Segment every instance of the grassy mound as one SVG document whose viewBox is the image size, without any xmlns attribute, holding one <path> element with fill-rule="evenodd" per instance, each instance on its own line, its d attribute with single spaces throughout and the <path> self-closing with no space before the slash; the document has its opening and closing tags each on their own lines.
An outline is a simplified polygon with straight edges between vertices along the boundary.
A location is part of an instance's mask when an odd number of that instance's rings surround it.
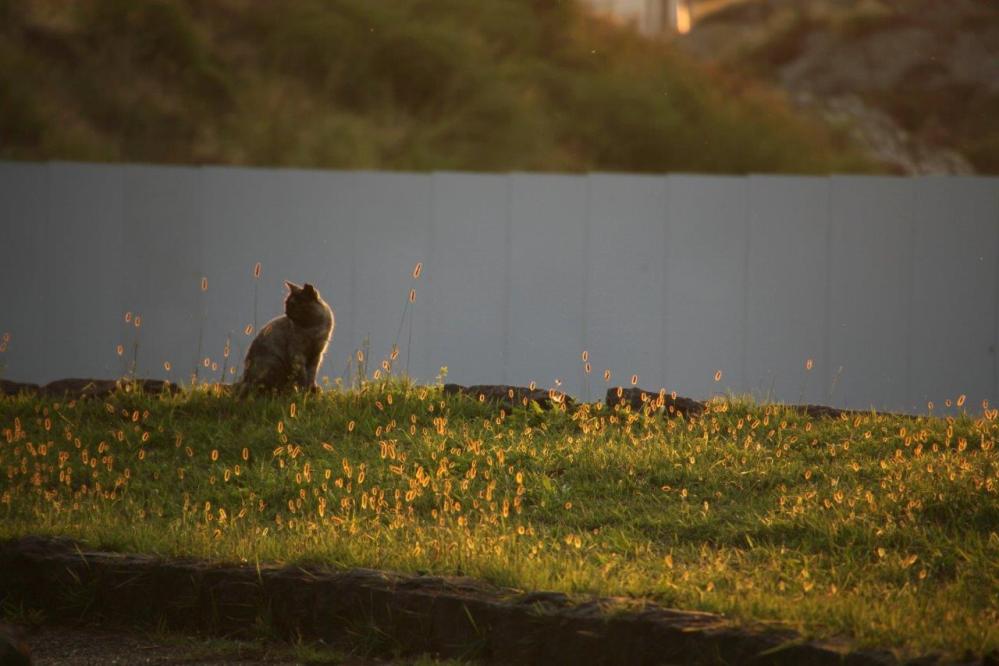
<svg viewBox="0 0 999 666">
<path fill-rule="evenodd" d="M 684 171 L 713 172 L 820 172 L 862 170 L 869 167 L 827 130 L 793 115 L 778 98 L 690 63 L 666 45 L 645 40 L 583 14 L 574 3 L 527 0 L 394 0 L 390 2 L 322 0 L 282 3 L 233 0 L 222 3 L 197 3 L 192 0 L 95 0 L 85 3 L 0 0 L 0 159 L 46 159 L 387 169 Z"/>
<path fill-rule="evenodd" d="M 462 573 L 517 588 L 634 596 L 684 608 L 722 611 L 738 618 L 784 622 L 812 636 L 848 635 L 863 643 L 908 651 L 984 652 L 999 647 L 999 533 L 999 458 L 995 446 L 999 425 L 995 409 L 982 415 L 941 418 L 865 415 L 813 420 L 778 405 L 760 406 L 742 400 L 714 401 L 700 418 L 665 420 L 624 409 L 587 404 L 573 413 L 519 407 L 508 414 L 487 403 L 392 379 L 314 395 L 261 398 L 239 402 L 206 387 L 160 396 L 118 392 L 104 400 L 62 401 L 34 397 L 0 398 L 0 538 L 39 533 L 71 535 L 97 547 L 237 561 L 313 561 L 416 572 Z"/>
</svg>

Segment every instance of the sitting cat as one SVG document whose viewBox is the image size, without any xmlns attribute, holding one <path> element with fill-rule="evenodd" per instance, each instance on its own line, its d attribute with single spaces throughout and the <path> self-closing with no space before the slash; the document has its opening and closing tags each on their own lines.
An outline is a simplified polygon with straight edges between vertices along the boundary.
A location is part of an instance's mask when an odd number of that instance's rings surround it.
<svg viewBox="0 0 999 666">
<path fill-rule="evenodd" d="M 316 375 L 334 328 L 334 315 L 328 304 L 324 302 L 313 285 L 307 283 L 302 287 L 290 282 L 286 282 L 289 292 L 285 302 L 285 314 L 270 321 L 262 328 L 252 342 L 245 358 L 243 376 L 237 386 L 237 395 L 243 395 L 253 388 L 285 390 L 295 387 L 302 389 L 316 390 Z"/>
</svg>

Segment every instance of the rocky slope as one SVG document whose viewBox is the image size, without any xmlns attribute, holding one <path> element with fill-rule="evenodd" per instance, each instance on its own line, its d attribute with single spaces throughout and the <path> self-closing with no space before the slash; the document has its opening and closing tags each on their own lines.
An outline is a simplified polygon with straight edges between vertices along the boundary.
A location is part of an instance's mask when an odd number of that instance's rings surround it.
<svg viewBox="0 0 999 666">
<path fill-rule="evenodd" d="M 795 104 L 821 114 L 829 123 L 847 128 L 858 144 L 877 160 L 898 173 L 999 173 L 999 3 L 970 0 L 810 0 L 748 0 L 730 5 L 703 18 L 691 33 L 677 40 L 682 49 L 717 66 L 764 78 L 783 89 Z"/>
</svg>

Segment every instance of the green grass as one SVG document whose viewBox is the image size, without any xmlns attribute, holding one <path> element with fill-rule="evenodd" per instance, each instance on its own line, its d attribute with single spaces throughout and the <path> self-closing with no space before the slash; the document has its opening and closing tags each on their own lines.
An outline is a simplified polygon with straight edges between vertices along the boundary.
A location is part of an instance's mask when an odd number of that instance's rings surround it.
<svg viewBox="0 0 999 666">
<path fill-rule="evenodd" d="M 579 171 L 828 172 L 872 169 L 837 134 L 793 113 L 779 97 L 753 84 L 696 65 L 668 46 L 597 21 L 572 4 L 523 0 L 305 0 L 293 3 L 264 3 L 253 0 L 201 3 L 190 0 L 95 0 L 85 3 L 0 1 L 0 159 L 207 163 L 338 168 Z"/>
<path fill-rule="evenodd" d="M 210 388 L 196 388 L 166 398 L 119 392 L 106 400 L 70 402 L 24 397 L 0 399 L 0 538 L 38 533 L 71 535 L 97 547 L 234 561 L 322 562 L 338 567 L 365 566 L 413 572 L 459 573 L 518 588 L 639 597 L 682 608 L 720 611 L 744 620 L 781 622 L 814 636 L 848 635 L 860 643 L 914 652 L 982 653 L 999 647 L 999 470 L 996 411 L 940 419 L 871 415 L 814 421 L 779 406 L 760 406 L 742 398 L 715 402 L 701 419 L 668 421 L 590 404 L 574 414 L 525 408 L 501 414 L 487 404 L 391 378 L 348 391 L 236 401 Z"/>
</svg>

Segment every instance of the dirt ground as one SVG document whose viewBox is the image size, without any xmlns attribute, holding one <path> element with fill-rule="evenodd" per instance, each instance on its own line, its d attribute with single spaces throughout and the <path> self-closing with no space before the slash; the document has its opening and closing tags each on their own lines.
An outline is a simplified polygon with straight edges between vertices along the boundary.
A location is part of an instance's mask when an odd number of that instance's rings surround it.
<svg viewBox="0 0 999 666">
<path fill-rule="evenodd" d="M 345 666 L 386 666 L 390 664 L 415 664 L 426 665 L 443 663 L 430 659 L 388 661 L 352 656 L 315 644 L 303 646 L 189 637 L 165 633 L 148 633 L 132 630 L 89 627 L 43 626 L 25 630 L 25 638 L 31 648 L 33 664 L 37 666 L 55 666 L 154 665 L 183 664 L 187 666 L 228 664 L 244 666 L 288 666 L 300 664 L 333 664 Z"/>
</svg>

